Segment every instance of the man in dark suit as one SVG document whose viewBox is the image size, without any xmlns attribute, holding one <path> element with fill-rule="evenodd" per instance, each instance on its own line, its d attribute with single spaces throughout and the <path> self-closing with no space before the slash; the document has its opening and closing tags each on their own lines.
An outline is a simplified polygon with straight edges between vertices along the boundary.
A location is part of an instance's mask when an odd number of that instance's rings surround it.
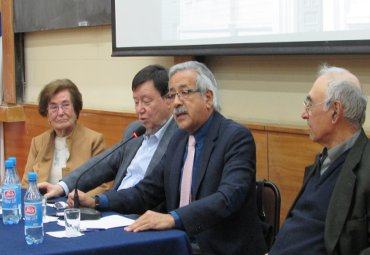
<svg viewBox="0 0 370 255">
<path fill-rule="evenodd" d="M 264 254 L 266 246 L 262 233 L 262 227 L 257 215 L 255 192 L 256 188 L 255 179 L 255 161 L 256 153 L 254 140 L 249 130 L 236 122 L 224 118 L 219 112 L 220 108 L 217 84 L 213 75 L 205 65 L 195 61 L 190 61 L 173 66 L 169 71 L 170 81 L 168 99 L 173 101 L 174 117 L 180 129 L 173 136 L 168 146 L 164 157 L 150 174 L 135 186 L 129 189 L 104 193 L 108 198 L 107 207 L 98 206 L 98 209 L 106 209 L 113 210 L 123 213 L 132 213 L 143 214 L 131 225 L 124 230 L 134 232 L 152 229 L 165 229 L 178 228 L 186 231 L 190 238 L 195 252 L 203 254 Z M 96 201 L 86 196 L 80 196 L 80 204 L 89 207 L 96 207 Z M 158 213 L 150 210 L 162 202 L 166 203 L 167 213 Z M 73 207 L 73 200 L 71 195 L 68 200 L 69 204 Z"/>
<path fill-rule="evenodd" d="M 315 163 L 306 169 L 303 186 L 289 211 L 286 219 L 269 254 L 271 255 L 282 254 L 370 254 L 370 156 L 370 143 L 362 127 L 365 120 L 367 97 L 363 92 L 358 79 L 346 69 L 335 67 L 322 66 L 319 76 L 305 100 L 302 118 L 306 120 L 310 130 L 310 138 L 324 147 L 323 151 L 317 158 Z"/>
<path fill-rule="evenodd" d="M 79 189 L 86 192 L 105 182 L 115 180 L 112 189 L 116 190 L 131 187 L 141 180 L 144 176 L 151 172 L 155 165 L 163 156 L 166 148 L 170 139 L 177 128 L 177 125 L 171 116 L 172 110 L 172 106 L 171 101 L 166 98 L 168 91 L 168 75 L 167 71 L 164 67 L 157 65 L 150 65 L 139 71 L 135 76 L 132 82 L 132 88 L 135 105 L 135 109 L 139 119 L 128 126 L 122 139 L 124 141 L 132 136 L 134 130 L 142 124 L 146 129 L 146 134 L 136 139 L 130 141 L 107 157 L 106 155 L 116 148 L 117 144 L 99 155 L 91 159 L 62 179 L 58 184 L 54 185 L 47 183 L 43 183 L 39 184 L 39 189 L 47 191 L 46 196 L 51 197 L 66 195 L 75 188 L 77 178 L 88 169 L 89 173 L 82 176 L 78 184 Z M 106 158 L 90 169 L 89 168 L 104 157 Z"/>
</svg>

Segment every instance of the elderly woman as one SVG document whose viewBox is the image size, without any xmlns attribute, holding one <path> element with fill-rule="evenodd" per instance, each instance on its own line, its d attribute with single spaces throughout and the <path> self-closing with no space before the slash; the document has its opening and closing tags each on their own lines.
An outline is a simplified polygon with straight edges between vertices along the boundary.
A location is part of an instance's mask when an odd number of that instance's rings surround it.
<svg viewBox="0 0 370 255">
<path fill-rule="evenodd" d="M 85 127 L 77 123 L 78 117 L 83 105 L 81 93 L 73 82 L 67 79 L 59 79 L 51 82 L 44 87 L 39 96 L 39 112 L 41 116 L 47 117 L 51 128 L 45 132 L 33 138 L 30 149 L 27 162 L 22 181 L 22 188 L 26 188 L 28 184 L 27 172 L 34 171 L 38 174 L 38 181 L 42 182 L 46 181 L 50 183 L 55 184 L 72 170 L 75 169 L 90 158 L 104 151 L 105 147 L 103 135 Z M 107 184 L 104 184 L 89 192 L 90 195 L 95 195 L 101 193 L 109 188 Z"/>
</svg>

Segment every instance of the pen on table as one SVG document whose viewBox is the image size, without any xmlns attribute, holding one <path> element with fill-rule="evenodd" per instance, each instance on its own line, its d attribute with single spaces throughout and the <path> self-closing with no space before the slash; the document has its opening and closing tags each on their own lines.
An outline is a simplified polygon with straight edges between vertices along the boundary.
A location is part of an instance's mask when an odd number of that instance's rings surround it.
<svg viewBox="0 0 370 255">
<path fill-rule="evenodd" d="M 85 228 L 87 229 L 82 229 L 81 232 L 87 232 L 100 231 L 107 230 L 104 228 Z"/>
</svg>

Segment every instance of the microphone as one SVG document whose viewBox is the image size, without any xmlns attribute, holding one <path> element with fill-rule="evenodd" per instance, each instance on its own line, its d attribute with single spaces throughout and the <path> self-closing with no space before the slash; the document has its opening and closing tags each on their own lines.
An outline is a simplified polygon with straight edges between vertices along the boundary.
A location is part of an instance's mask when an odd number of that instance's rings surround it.
<svg viewBox="0 0 370 255">
<path fill-rule="evenodd" d="M 120 148 L 128 142 L 135 138 L 137 138 L 144 134 L 146 132 L 146 128 L 143 126 L 139 126 L 128 139 L 125 140 L 120 143 L 112 150 L 97 161 L 89 167 L 77 178 L 75 186 L 74 201 L 74 208 L 79 208 L 79 196 L 77 191 L 78 189 L 78 184 L 81 177 L 91 169 L 97 165 L 103 160 L 106 158 L 118 149 Z M 101 217 L 101 213 L 97 210 L 92 208 L 80 208 L 80 214 L 81 220 L 91 220 L 98 219 Z"/>
</svg>

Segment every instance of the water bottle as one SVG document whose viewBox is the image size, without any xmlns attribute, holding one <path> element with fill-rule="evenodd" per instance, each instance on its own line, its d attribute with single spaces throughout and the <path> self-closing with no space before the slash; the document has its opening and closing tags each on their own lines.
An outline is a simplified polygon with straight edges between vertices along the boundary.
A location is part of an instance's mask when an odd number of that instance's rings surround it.
<svg viewBox="0 0 370 255">
<path fill-rule="evenodd" d="M 43 241 L 44 236 L 43 225 L 43 217 L 42 196 L 37 187 L 37 174 L 34 172 L 28 172 L 29 185 L 25 194 L 24 199 L 24 208 L 25 230 L 25 238 L 28 245 L 41 244 Z"/>
<path fill-rule="evenodd" d="M 17 174 L 14 169 L 12 160 L 5 160 L 5 172 L 2 189 L 2 205 L 3 215 L 2 219 L 4 224 L 18 224 L 21 218 L 19 213 L 19 209 L 21 202 L 17 195 L 18 191 L 18 186 L 20 186 L 19 179 L 17 180 L 16 176 Z"/>
<path fill-rule="evenodd" d="M 16 165 L 16 158 L 14 157 L 9 157 L 8 160 L 11 160 L 13 163 L 13 167 L 15 172 L 15 176 L 16 180 L 19 185 L 17 185 L 17 199 L 19 202 L 19 213 L 21 219 L 22 217 L 22 205 L 21 201 L 22 197 L 22 193 L 21 188 L 20 181 L 17 170 Z"/>
<path fill-rule="evenodd" d="M 0 172 L 0 213 L 2 216 L 2 192 L 3 178 L 2 179 L 3 175 L 1 173 L 1 169 Z"/>
</svg>

